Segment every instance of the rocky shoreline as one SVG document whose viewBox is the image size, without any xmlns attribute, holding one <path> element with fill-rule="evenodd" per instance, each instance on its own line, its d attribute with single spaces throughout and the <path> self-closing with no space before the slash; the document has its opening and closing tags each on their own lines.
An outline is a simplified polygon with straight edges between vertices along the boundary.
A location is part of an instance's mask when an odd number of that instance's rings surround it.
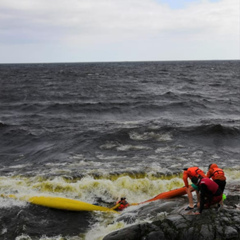
<svg viewBox="0 0 240 240">
<path fill-rule="evenodd" d="M 220 208 L 213 208 L 204 210 L 201 215 L 194 215 L 194 212 L 181 211 L 177 213 L 171 209 L 170 202 L 165 208 L 170 210 L 167 216 L 162 219 L 155 221 L 132 225 L 132 226 L 113 232 L 104 237 L 103 240 L 228 240 L 240 240 L 240 195 L 230 195 L 224 203 L 224 206 Z M 123 216 L 120 220 L 131 222 L 132 220 L 127 216 Z M 142 213 L 143 216 L 149 213 L 149 209 L 147 208 Z M 156 209 L 154 209 L 155 213 Z"/>
</svg>

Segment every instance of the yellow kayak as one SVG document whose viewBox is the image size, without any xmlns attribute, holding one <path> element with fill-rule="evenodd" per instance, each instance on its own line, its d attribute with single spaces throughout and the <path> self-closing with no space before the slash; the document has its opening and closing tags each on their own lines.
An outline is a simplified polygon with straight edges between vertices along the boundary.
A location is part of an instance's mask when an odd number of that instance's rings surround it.
<svg viewBox="0 0 240 240">
<path fill-rule="evenodd" d="M 46 207 L 64 210 L 75 211 L 98 211 L 113 212 L 118 213 L 112 209 L 105 207 L 95 205 L 77 200 L 73 199 L 59 197 L 49 196 L 39 196 L 27 197 L 29 196 L 17 197 L 18 196 L 12 194 L 10 195 L 5 195 L 1 194 L 2 198 L 3 197 L 13 198 L 26 201 L 33 204 L 40 205 Z"/>
</svg>

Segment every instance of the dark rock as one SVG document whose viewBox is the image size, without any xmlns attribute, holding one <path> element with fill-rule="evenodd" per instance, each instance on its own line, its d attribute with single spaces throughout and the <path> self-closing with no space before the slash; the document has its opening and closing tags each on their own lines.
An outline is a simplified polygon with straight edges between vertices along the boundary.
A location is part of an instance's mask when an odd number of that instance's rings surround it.
<svg viewBox="0 0 240 240">
<path fill-rule="evenodd" d="M 169 211 L 167 216 L 162 219 L 153 221 L 152 223 L 137 224 L 117 231 L 109 234 L 102 239 L 105 240 L 240 240 L 240 215 L 239 202 L 240 198 L 237 196 L 228 196 L 228 200 L 222 209 L 214 208 L 204 210 L 201 215 L 196 215 L 191 211 L 188 216 L 186 211 L 182 210 L 176 214 L 176 207 L 174 210 L 171 204 L 165 204 L 154 209 L 152 205 L 147 206 L 147 212 L 144 210 L 139 215 L 141 219 L 144 215 L 143 212 L 149 216 L 153 210 L 155 217 L 156 215 L 156 209 L 159 210 L 164 206 L 168 206 Z"/>
<path fill-rule="evenodd" d="M 232 240 L 233 239 L 239 239 L 238 231 L 234 228 L 230 226 L 227 226 L 225 229 L 225 233 L 226 239 Z"/>
<path fill-rule="evenodd" d="M 155 227 L 148 223 L 144 223 L 144 224 L 135 225 L 129 228 L 125 228 L 119 231 L 114 232 L 107 235 L 106 239 L 109 240 L 114 240 L 119 239 L 123 240 L 142 239 L 142 235 L 143 236 L 150 234 L 150 233 L 155 231 L 156 229 Z"/>
<path fill-rule="evenodd" d="M 214 229 L 215 230 L 213 226 L 209 225 L 202 225 L 201 227 L 200 234 L 202 237 L 202 239 L 207 240 L 211 240 L 215 238 L 214 233 L 215 233 Z"/>
</svg>

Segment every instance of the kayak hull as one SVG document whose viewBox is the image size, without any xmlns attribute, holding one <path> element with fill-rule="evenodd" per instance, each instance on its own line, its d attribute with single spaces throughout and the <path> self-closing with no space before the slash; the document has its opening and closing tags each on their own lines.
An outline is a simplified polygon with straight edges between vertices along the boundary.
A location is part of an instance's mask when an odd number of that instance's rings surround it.
<svg viewBox="0 0 240 240">
<path fill-rule="evenodd" d="M 31 197 L 28 201 L 33 204 L 39 205 L 47 207 L 65 210 L 74 211 L 96 211 L 115 212 L 109 208 L 95 205 L 77 200 L 73 199 L 64 198 L 60 197 L 50 197 L 40 196 L 36 196 L 35 197 Z"/>
<path fill-rule="evenodd" d="M 109 208 L 95 205 L 77 200 L 73 199 L 59 197 L 49 196 L 39 196 L 27 197 L 29 196 L 18 197 L 15 195 L 2 195 L 0 196 L 11 198 L 13 198 L 26 201 L 33 204 L 51 208 L 72 211 L 99 211 L 110 212 L 114 212 L 116 213 L 117 212 Z"/>
<path fill-rule="evenodd" d="M 156 196 L 155 197 L 140 203 L 139 204 L 147 203 L 150 202 L 155 201 L 161 199 L 167 199 L 180 196 L 184 195 L 188 192 L 186 192 L 186 187 L 181 187 L 183 188 L 174 189 L 167 192 L 161 193 Z"/>
</svg>

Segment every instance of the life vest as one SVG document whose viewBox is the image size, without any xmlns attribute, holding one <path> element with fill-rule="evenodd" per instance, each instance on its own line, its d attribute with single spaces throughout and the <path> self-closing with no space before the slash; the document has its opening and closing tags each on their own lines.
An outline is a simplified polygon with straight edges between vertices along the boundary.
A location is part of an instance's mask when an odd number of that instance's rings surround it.
<svg viewBox="0 0 240 240">
<path fill-rule="evenodd" d="M 210 174 L 210 178 L 214 179 L 213 180 L 221 178 L 221 179 L 224 178 L 225 178 L 224 171 L 222 169 L 218 168 L 213 168 L 213 171 L 211 175 Z"/>
<path fill-rule="evenodd" d="M 188 180 L 187 181 L 188 178 L 192 179 L 194 176 L 197 177 L 200 175 L 200 176 L 205 177 L 206 177 L 203 171 L 197 167 L 191 167 L 186 170 L 184 170 L 183 175 L 183 180 L 185 184 L 186 187 L 189 187 Z"/>
<path fill-rule="evenodd" d="M 210 192 L 212 192 L 212 193 L 214 196 L 217 192 L 219 187 L 218 184 L 215 183 L 215 182 L 208 178 L 202 178 L 199 184 L 201 188 L 202 183 L 203 184 L 205 184 Z"/>
<path fill-rule="evenodd" d="M 123 200 L 119 200 L 116 204 L 120 204 L 117 208 L 117 210 L 121 211 L 127 207 L 129 206 L 129 204 L 126 200 L 124 204 L 122 201 Z"/>
<path fill-rule="evenodd" d="M 188 168 L 187 171 L 188 176 L 191 180 L 194 176 L 197 177 L 200 175 L 203 177 L 205 177 L 205 175 L 203 171 L 197 167 L 190 167 L 192 168 Z"/>
</svg>

